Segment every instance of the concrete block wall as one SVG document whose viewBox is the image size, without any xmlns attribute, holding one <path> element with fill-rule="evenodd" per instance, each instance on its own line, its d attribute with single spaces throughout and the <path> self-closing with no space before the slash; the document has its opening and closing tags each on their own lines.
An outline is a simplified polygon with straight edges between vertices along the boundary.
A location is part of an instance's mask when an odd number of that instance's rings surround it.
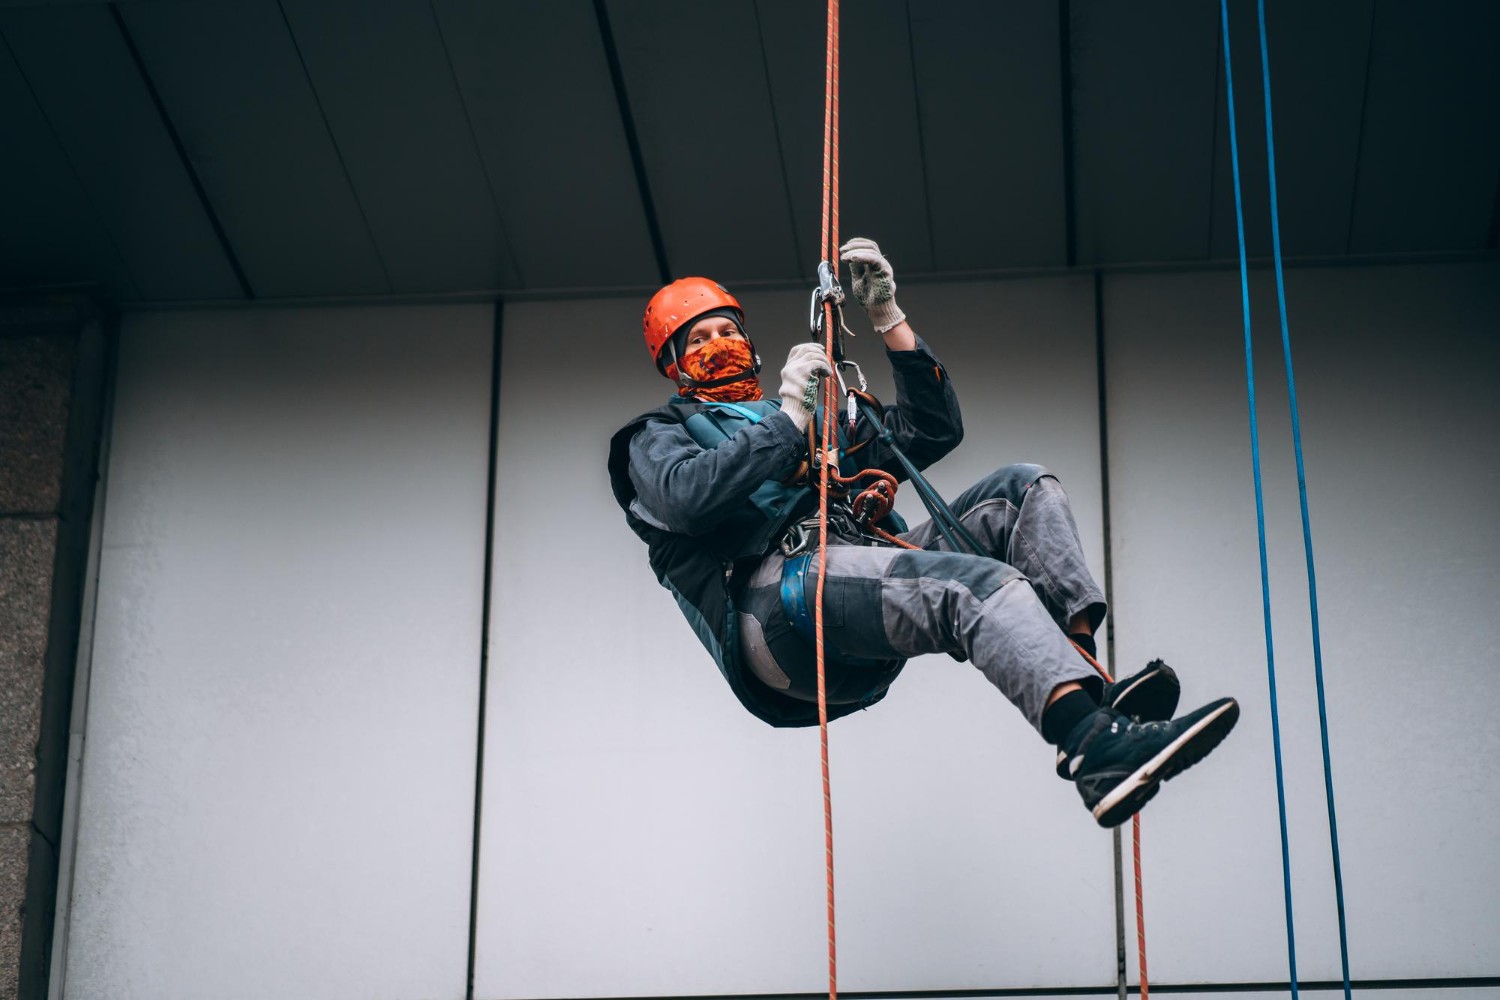
<svg viewBox="0 0 1500 1000">
<path fill-rule="evenodd" d="M 46 988 L 56 886 L 68 728 L 81 599 L 98 456 L 106 350 L 106 316 L 84 296 L 0 301 L 0 1000 L 43 995 Z"/>
</svg>

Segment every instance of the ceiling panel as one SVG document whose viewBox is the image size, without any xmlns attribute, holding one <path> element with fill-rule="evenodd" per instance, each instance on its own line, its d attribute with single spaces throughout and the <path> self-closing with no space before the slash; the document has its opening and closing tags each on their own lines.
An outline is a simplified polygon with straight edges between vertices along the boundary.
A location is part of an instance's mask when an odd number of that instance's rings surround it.
<svg viewBox="0 0 1500 1000">
<path fill-rule="evenodd" d="M 689 0 L 673 0 L 644 4 L 615 1 L 607 6 L 670 266 L 674 275 L 703 274 L 725 281 L 804 277 L 791 219 L 791 208 L 754 6 L 751 0 L 705 4 Z M 815 25 L 822 22 L 814 13 L 808 19 Z"/>
<path fill-rule="evenodd" d="M 1065 264 L 1066 260 L 1059 11 L 1057 0 L 1016 0 L 1004 4 L 973 0 L 957 0 L 939 5 L 916 3 L 910 13 L 931 212 L 934 263 L 938 270 Z"/>
<path fill-rule="evenodd" d="M 105 7 L 66 7 L 6 11 L 0 15 L 0 26 L 105 225 L 130 264 L 140 296 L 149 299 L 223 299 L 240 297 L 243 292 L 115 23 Z"/>
<path fill-rule="evenodd" d="M 497 4 L 489 0 L 435 0 L 435 9 L 525 288 L 643 285 L 656 281 L 658 270 L 593 7 L 589 0 L 557 0 L 543 4 Z"/>
<path fill-rule="evenodd" d="M 121 4 L 122 14 L 257 297 L 379 293 L 391 290 L 366 222 L 283 17 L 274 0 L 226 4 L 177 1 Z"/>
<path fill-rule="evenodd" d="M 490 0 L 122 0 L 120 4 L 0 0 L 5 105 L 0 108 L 0 181 L 16 194 L 1 208 L 0 285 L 100 280 L 121 301 L 241 298 L 231 256 L 237 257 L 257 298 L 512 289 L 557 290 L 652 285 L 660 272 L 597 12 L 606 9 L 670 271 L 743 281 L 812 281 L 821 217 L 824 6 L 805 0 L 562 0 L 531 4 Z M 876 238 L 904 275 L 1066 265 L 1069 255 L 1062 44 L 1069 40 L 1074 259 L 1081 266 L 1236 256 L 1235 218 L 1217 5 L 1188 0 L 866 0 L 842 12 L 840 235 Z M 1492 238 L 1500 178 L 1500 5 L 1485 0 L 1273 2 L 1268 9 L 1284 248 L 1288 256 L 1482 250 Z M 1230 0 L 1247 236 L 1253 257 L 1271 253 L 1256 0 Z"/>
<path fill-rule="evenodd" d="M 1254 1 L 1237 0 L 1229 5 L 1232 70 L 1243 212 L 1247 253 L 1253 257 L 1270 257 L 1271 251 L 1268 181 L 1262 95 L 1260 84 L 1258 32 Z M 1209 257 L 1222 260 L 1238 258 L 1238 244 L 1233 173 L 1222 37 L 1216 35 L 1217 66 L 1216 101 L 1217 112 L 1213 164 L 1213 197 L 1209 236 Z"/>
<path fill-rule="evenodd" d="M 1075 0 L 1071 9 L 1077 262 L 1081 264 L 1200 259 L 1206 250 L 1212 171 L 1218 31 L 1217 7 L 1198 0 L 1146 0 L 1128 5 L 1108 0 Z"/>
<path fill-rule="evenodd" d="M 449 62 L 439 27 L 428 0 L 284 0 L 283 8 L 393 286 L 396 292 L 453 291 L 517 286 L 519 278 Z"/>
<path fill-rule="evenodd" d="M 927 215 L 927 197 L 905 0 L 868 0 L 846 10 L 840 25 L 840 239 L 863 235 L 879 242 L 899 274 L 930 271 L 933 265 Z M 794 212 L 800 269 L 812 282 L 822 222 L 823 119 L 825 72 L 825 22 L 799 0 L 758 0 L 757 5 Z"/>
<path fill-rule="evenodd" d="M 1267 5 L 1267 24 L 1281 236 L 1284 254 L 1291 256 L 1345 254 L 1358 160 L 1373 0 L 1321 0 L 1317 3 L 1279 3 Z M 1254 61 L 1245 69 L 1246 85 L 1262 89 L 1257 32 Z M 1257 115 L 1257 128 L 1264 130 L 1264 120 Z"/>
<path fill-rule="evenodd" d="M 1341 254 L 1345 251 L 1357 164 L 1372 0 L 1330 0 L 1317 4 L 1274 4 L 1266 11 L 1277 157 L 1278 204 L 1284 256 Z M 1272 254 L 1261 54 L 1255 3 L 1239 0 L 1231 5 L 1232 53 L 1248 252 L 1263 258 Z M 1222 41 L 1215 41 L 1219 52 L 1218 127 L 1216 142 L 1212 255 L 1223 260 L 1238 256 L 1226 104 L 1222 75 Z"/>
<path fill-rule="evenodd" d="M 1377 4 L 1369 85 L 1370 90 L 1350 251 L 1358 253 L 1410 250 L 1475 250 L 1485 247 L 1500 177 L 1500 60 L 1495 56 L 1500 37 L 1500 4 L 1470 0 L 1431 0 L 1421 4 L 1383 3 Z"/>
<path fill-rule="evenodd" d="M 0 151 L 0 189 L 8 193 L 0 202 L 0 287 L 17 288 L 76 282 L 100 282 L 109 293 L 119 298 L 139 298 L 139 293 L 125 263 L 84 190 L 6 43 L 0 45 Z"/>
</svg>

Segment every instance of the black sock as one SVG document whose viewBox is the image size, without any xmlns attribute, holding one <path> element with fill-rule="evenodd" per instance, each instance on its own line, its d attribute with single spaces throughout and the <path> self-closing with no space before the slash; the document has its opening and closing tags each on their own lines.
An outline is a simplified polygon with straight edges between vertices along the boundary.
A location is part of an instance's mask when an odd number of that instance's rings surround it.
<svg viewBox="0 0 1500 1000">
<path fill-rule="evenodd" d="M 1084 689 L 1064 694 L 1045 709 L 1042 719 L 1042 735 L 1047 742 L 1060 747 L 1068 735 L 1079 722 L 1099 708 L 1098 704 Z"/>
<path fill-rule="evenodd" d="M 1086 633 L 1075 633 L 1069 634 L 1068 638 L 1078 645 L 1091 657 L 1097 658 L 1097 648 L 1094 636 Z"/>
</svg>

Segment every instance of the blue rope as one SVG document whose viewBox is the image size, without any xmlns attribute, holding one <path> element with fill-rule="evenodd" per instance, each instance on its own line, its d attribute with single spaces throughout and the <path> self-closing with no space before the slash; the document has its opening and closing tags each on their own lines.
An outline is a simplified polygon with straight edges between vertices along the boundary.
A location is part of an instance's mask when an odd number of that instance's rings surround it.
<svg viewBox="0 0 1500 1000">
<path fill-rule="evenodd" d="M 1301 517 L 1309 590 L 1313 650 L 1327 807 L 1337 908 L 1344 993 L 1346 1000 L 1351 997 L 1346 920 L 1335 807 L 1322 661 L 1316 579 L 1298 406 L 1290 344 L 1279 229 L 1279 218 L 1272 119 L 1272 104 L 1264 0 L 1257 0 L 1265 116 L 1273 253 L 1282 343 L 1290 405 L 1291 423 L 1298 481 Z"/>
<path fill-rule="evenodd" d="M 1291 996 L 1295 999 L 1298 995 L 1288 833 L 1276 682 L 1262 481 L 1254 374 L 1249 287 L 1230 51 L 1230 34 L 1227 0 L 1221 0 L 1221 25 L 1234 185 L 1242 298 L 1249 417 L 1257 522 L 1270 705 L 1280 828 Z"/>
</svg>

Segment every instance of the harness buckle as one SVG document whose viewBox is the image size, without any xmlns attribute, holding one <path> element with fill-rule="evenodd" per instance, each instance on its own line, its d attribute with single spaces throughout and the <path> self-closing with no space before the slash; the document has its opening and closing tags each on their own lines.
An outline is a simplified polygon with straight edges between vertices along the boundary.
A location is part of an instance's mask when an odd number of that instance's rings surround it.
<svg viewBox="0 0 1500 1000">
<path fill-rule="evenodd" d="M 808 551 L 812 544 L 813 535 L 809 533 L 806 520 L 791 524 L 782 536 L 779 546 L 780 550 L 784 557 L 790 559 Z"/>
</svg>

